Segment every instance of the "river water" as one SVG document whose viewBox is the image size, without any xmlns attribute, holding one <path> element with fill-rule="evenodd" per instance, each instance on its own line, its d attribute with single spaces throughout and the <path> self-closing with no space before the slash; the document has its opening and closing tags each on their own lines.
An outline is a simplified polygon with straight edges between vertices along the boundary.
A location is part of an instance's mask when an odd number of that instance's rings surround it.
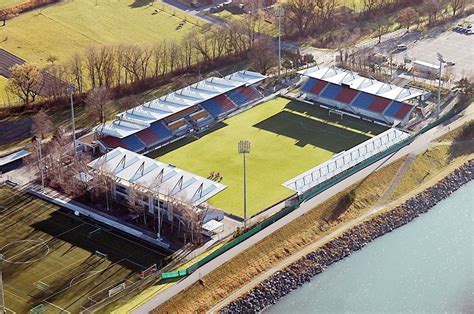
<svg viewBox="0 0 474 314">
<path fill-rule="evenodd" d="M 429 313 L 452 312 L 463 312 L 474 313 L 474 180 L 438 204 L 427 213 L 422 215 L 406 225 L 377 239 L 349 257 L 328 267 L 324 272 L 314 277 L 312 281 L 289 294 L 267 310 L 268 313 L 331 313 L 354 312 L 372 313 L 419 312 Z"/>
</svg>

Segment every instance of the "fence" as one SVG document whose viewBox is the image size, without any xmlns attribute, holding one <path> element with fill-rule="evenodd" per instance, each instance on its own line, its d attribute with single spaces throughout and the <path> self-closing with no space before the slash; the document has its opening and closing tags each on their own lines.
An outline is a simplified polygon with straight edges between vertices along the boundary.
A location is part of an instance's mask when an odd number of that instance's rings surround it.
<svg viewBox="0 0 474 314">
<path fill-rule="evenodd" d="M 161 279 L 179 278 L 184 277 L 192 273 L 200 267 L 237 245 L 259 232 L 296 209 L 304 202 L 312 198 L 359 171 L 410 144 L 420 135 L 453 117 L 458 111 L 452 110 L 445 115 L 434 121 L 423 128 L 419 132 L 408 138 L 367 159 L 349 169 L 309 190 L 301 195 L 296 203 L 286 207 L 277 213 L 268 218 L 224 245 L 187 268 L 182 270 L 162 273 Z"/>
</svg>

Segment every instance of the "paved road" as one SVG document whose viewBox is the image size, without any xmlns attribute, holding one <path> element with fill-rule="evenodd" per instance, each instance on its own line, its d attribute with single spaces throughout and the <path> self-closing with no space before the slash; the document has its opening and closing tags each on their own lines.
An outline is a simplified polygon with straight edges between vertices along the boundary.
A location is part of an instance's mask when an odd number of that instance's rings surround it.
<svg viewBox="0 0 474 314">
<path fill-rule="evenodd" d="M 472 120 L 474 116 L 474 105 L 471 105 L 462 116 L 448 125 L 441 125 L 420 136 L 412 143 L 396 153 L 381 160 L 356 173 L 348 178 L 337 184 L 308 201 L 302 204 L 301 207 L 286 216 L 250 238 L 216 258 L 196 271 L 173 286 L 162 292 L 132 311 L 132 313 L 147 313 L 188 287 L 221 265 L 288 223 L 294 220 L 344 189 L 361 180 L 379 168 L 389 164 L 410 153 L 414 154 L 418 154 L 424 151 L 431 145 L 431 141 L 468 120 Z M 347 222 L 348 226 L 352 226 L 351 222 Z"/>
</svg>

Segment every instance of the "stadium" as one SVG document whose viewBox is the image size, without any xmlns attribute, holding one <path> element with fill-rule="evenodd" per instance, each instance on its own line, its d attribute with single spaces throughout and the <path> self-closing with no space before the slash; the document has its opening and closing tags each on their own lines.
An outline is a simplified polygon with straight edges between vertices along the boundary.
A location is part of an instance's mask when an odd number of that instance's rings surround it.
<svg viewBox="0 0 474 314">
<path fill-rule="evenodd" d="M 103 161 L 110 156 L 122 162 L 122 170 L 116 162 L 101 168 L 117 179 L 112 193 L 114 198 L 127 202 L 127 186 L 134 184 L 145 188 L 146 209 L 152 214 L 160 213 L 166 221 L 186 224 L 185 212 L 201 213 L 202 224 L 223 216 L 215 213 L 223 212 L 235 217 L 243 217 L 243 167 L 242 156 L 236 148 L 239 140 L 249 140 L 252 149 L 247 156 L 247 188 L 248 217 L 256 215 L 292 197 L 303 193 L 350 167 L 410 136 L 403 128 L 415 117 L 414 111 L 423 103 L 424 92 L 418 90 L 399 87 L 363 77 L 350 71 L 336 68 L 325 68 L 316 66 L 300 72 L 300 93 L 281 95 L 277 93 L 264 96 L 264 90 L 259 87 L 266 77 L 253 71 L 240 71 L 225 77 L 212 77 L 117 115 L 115 120 L 97 127 L 92 143 L 104 154 Z M 164 168 L 188 174 L 183 176 L 173 176 L 166 182 Z M 150 161 L 140 161 L 140 154 L 144 154 L 148 160 L 155 159 L 154 171 L 146 169 Z M 90 141 L 81 143 L 84 149 L 94 148 Z M 176 200 L 189 211 L 177 210 Z M 97 160 L 90 165 L 97 171 Z"/>
</svg>

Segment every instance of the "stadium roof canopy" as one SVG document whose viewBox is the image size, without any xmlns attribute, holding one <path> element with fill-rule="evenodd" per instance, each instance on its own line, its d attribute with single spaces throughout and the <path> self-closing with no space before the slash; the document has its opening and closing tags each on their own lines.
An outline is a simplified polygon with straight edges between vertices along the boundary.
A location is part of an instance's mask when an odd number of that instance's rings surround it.
<svg viewBox="0 0 474 314">
<path fill-rule="evenodd" d="M 211 77 L 146 103 L 118 114 L 115 121 L 103 124 L 96 127 L 96 131 L 103 133 L 103 134 L 121 138 L 131 135 L 150 126 L 150 124 L 160 120 L 210 99 L 226 93 L 236 88 L 243 86 L 252 85 L 264 80 L 266 76 L 256 72 L 244 70 L 236 72 L 223 78 L 215 77 Z"/>
<path fill-rule="evenodd" d="M 384 83 L 376 80 L 363 77 L 357 73 L 347 70 L 334 67 L 324 67 L 316 66 L 298 72 L 299 74 L 339 85 L 347 85 L 352 89 L 383 97 L 392 100 L 403 102 L 415 98 L 424 94 L 423 91 L 416 89 L 410 89 L 401 87 L 391 84 Z"/>
<path fill-rule="evenodd" d="M 329 160 L 309 170 L 282 184 L 284 186 L 301 194 L 322 183 L 329 179 L 334 177 L 388 148 L 393 146 L 408 138 L 410 134 L 395 128 L 391 128 L 384 132 L 346 151 L 341 152 Z"/>
<path fill-rule="evenodd" d="M 196 175 L 175 167 L 122 148 L 117 148 L 89 163 L 89 166 L 95 170 L 104 172 L 116 178 L 121 185 L 128 186 L 131 184 L 135 184 L 150 191 L 176 199 L 193 206 L 198 206 L 226 188 L 226 186 L 211 180 Z"/>
</svg>

